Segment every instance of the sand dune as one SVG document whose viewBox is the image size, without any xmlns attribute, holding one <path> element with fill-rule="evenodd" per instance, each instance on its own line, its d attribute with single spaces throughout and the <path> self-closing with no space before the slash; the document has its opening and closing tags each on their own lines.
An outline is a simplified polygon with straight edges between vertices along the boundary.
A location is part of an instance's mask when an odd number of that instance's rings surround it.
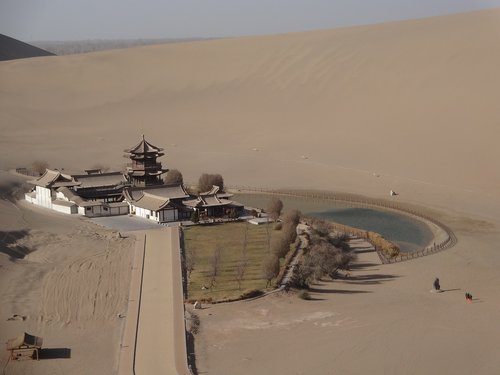
<svg viewBox="0 0 500 375">
<path fill-rule="evenodd" d="M 500 155 L 495 143 L 500 114 L 496 109 L 500 78 L 496 70 L 500 63 L 500 9 L 377 25 L 302 33 L 154 46 L 73 56 L 34 59 L 1 63 L 0 125 L 3 131 L 1 157 L 3 169 L 39 158 L 47 159 L 56 166 L 81 167 L 102 159 L 114 166 L 122 164 L 121 150 L 133 143 L 143 132 L 164 147 L 174 143 L 178 147 L 169 149 L 167 163 L 180 168 L 192 179 L 204 171 L 222 170 L 229 181 L 251 183 L 255 176 L 271 184 L 297 185 L 296 179 L 277 174 L 277 178 L 268 182 L 268 168 L 277 169 L 276 163 L 285 162 L 308 174 L 315 168 L 342 167 L 463 188 L 482 193 L 499 193 L 500 176 L 495 169 Z M 247 173 L 226 159 L 229 154 L 245 158 Z M 334 179 L 315 181 L 308 178 L 299 185 L 330 187 Z M 260 155 L 250 155 L 253 146 L 261 150 Z M 310 157 L 306 162 L 300 159 L 301 154 Z"/>
<path fill-rule="evenodd" d="M 206 311 L 196 345 L 200 370 L 211 374 L 262 373 L 368 373 L 473 373 L 490 374 L 500 365 L 496 353 L 499 298 L 500 185 L 498 136 L 500 80 L 500 9 L 449 16 L 333 30 L 144 47 L 74 56 L 40 58 L 0 63 L 0 168 L 11 168 L 43 158 L 58 168 L 84 168 L 99 163 L 114 167 L 123 166 L 122 150 L 136 143 L 143 132 L 157 146 L 166 147 L 165 165 L 182 170 L 186 181 L 194 181 L 202 172 L 221 173 L 228 184 L 337 190 L 388 198 L 391 188 L 400 194 L 393 199 L 427 206 L 431 213 L 454 230 L 459 242 L 452 250 L 414 261 L 390 266 L 367 266 L 354 275 L 390 276 L 390 281 L 328 286 L 322 288 L 345 289 L 351 293 L 323 293 L 315 305 L 289 298 L 245 304 L 251 316 L 266 308 L 278 317 L 260 321 L 250 333 L 235 316 L 233 307 L 221 306 Z M 436 274 L 453 290 L 437 300 L 427 293 Z M 73 307 L 46 306 L 51 317 L 77 319 Z M 482 302 L 465 306 L 461 295 L 467 289 Z M 212 336 L 222 322 L 239 334 Z M 274 330 L 259 329 L 266 322 L 286 322 Z M 315 353 L 290 358 L 290 348 L 294 353 L 308 347 Z M 63 274 L 56 269 L 45 278 L 47 283 Z M 100 267 L 97 258 L 78 266 Z M 63 286 L 47 298 L 68 294 Z M 334 311 L 335 316 L 315 316 L 313 312 Z M 82 301 L 87 298 L 86 291 L 75 289 Z M 112 306 L 98 315 L 105 320 Z M 314 323 L 340 328 L 320 329 Z M 37 221 L 38 230 L 43 230 L 43 221 Z M 278 364 L 276 357 L 290 359 Z"/>
</svg>

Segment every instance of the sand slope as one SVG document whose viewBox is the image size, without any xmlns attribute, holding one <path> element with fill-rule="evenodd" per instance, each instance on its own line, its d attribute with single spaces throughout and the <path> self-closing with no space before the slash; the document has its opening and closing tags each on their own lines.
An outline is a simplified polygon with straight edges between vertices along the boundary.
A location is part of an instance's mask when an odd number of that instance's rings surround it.
<svg viewBox="0 0 500 375">
<path fill-rule="evenodd" d="M 40 361 L 7 362 L 9 352 L 0 351 L 0 368 L 5 369 L 5 374 L 51 374 L 60 373 L 83 374 L 110 374 L 117 369 L 122 325 L 124 321 L 117 316 L 126 311 L 134 238 L 118 239 L 116 235 L 79 218 L 60 215 L 47 210 L 35 209 L 25 202 L 17 206 L 6 200 L 0 199 L 0 324 L 0 341 L 5 342 L 25 331 L 44 338 L 44 347 L 54 358 Z M 13 183 L 18 180 L 0 171 L 0 181 Z M 19 315 L 17 319 L 10 319 L 15 315 Z"/>
<path fill-rule="evenodd" d="M 429 212 L 455 230 L 459 243 L 451 250 L 410 262 L 386 266 L 367 265 L 355 274 L 359 282 L 321 286 L 332 293 L 318 292 L 320 300 L 310 303 L 287 297 L 244 304 L 240 311 L 233 305 L 204 310 L 196 348 L 200 370 L 216 375 L 245 373 L 300 374 L 360 373 L 393 374 L 491 374 L 500 366 L 497 353 L 499 300 L 500 183 L 498 138 L 500 74 L 500 9 L 361 27 L 271 36 L 209 41 L 0 63 L 0 168 L 13 167 L 44 158 L 57 168 L 89 167 L 98 162 L 116 168 L 125 162 L 120 151 L 135 144 L 143 132 L 156 145 L 166 147 L 166 165 L 181 169 L 187 182 L 195 180 L 203 172 L 220 172 L 229 184 L 275 187 L 317 188 L 388 197 L 390 188 L 401 194 L 393 199 L 429 206 Z M 72 307 L 46 308 L 50 316 L 77 319 Z M 428 292 L 436 275 L 449 291 L 436 298 Z M 462 295 L 467 290 L 479 298 L 478 303 L 466 306 Z M 15 313 L 16 300 L 9 297 L 5 313 Z M 84 261 L 75 267 L 98 267 L 98 263 Z M 77 288 L 80 298 L 87 299 L 87 292 Z M 46 279 L 57 278 L 60 271 L 54 270 Z M 58 260 L 71 268 L 71 259 Z M 31 306 L 28 298 L 18 306 Z M 44 220 L 38 220 L 38 229 L 42 231 Z M 54 295 L 67 293 L 62 286 Z M 13 227 L 3 218 L 2 225 Z M 289 356 L 300 351 L 304 356 Z M 111 367 L 109 359 L 102 368 Z"/>
<path fill-rule="evenodd" d="M 495 170 L 500 154 L 496 142 L 500 112 L 496 110 L 500 84 L 497 68 L 500 64 L 500 9 L 369 26 L 301 33 L 155 46 L 82 55 L 0 63 L 0 125 L 2 132 L 1 167 L 11 167 L 39 158 L 47 159 L 56 167 L 86 167 L 100 159 L 111 166 L 121 166 L 121 149 L 133 144 L 143 132 L 161 146 L 178 145 L 167 149 L 168 164 L 181 168 L 188 177 L 195 179 L 204 171 L 221 171 L 231 182 L 254 183 L 256 177 L 270 184 L 330 187 L 336 178 L 307 178 L 297 183 L 295 176 L 280 172 L 283 162 L 308 176 L 321 175 L 338 166 L 498 195 L 500 187 L 500 174 Z M 245 169 L 241 170 L 240 157 L 245 159 Z M 262 151 L 252 153 L 254 146 Z"/>
</svg>

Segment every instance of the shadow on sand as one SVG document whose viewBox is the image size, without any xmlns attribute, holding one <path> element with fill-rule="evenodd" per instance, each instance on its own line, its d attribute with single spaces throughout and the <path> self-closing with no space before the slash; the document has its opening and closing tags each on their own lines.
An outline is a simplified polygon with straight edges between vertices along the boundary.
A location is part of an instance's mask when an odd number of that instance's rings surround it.
<svg viewBox="0 0 500 375">
<path fill-rule="evenodd" d="M 16 231 L 0 231 L 0 253 L 3 253 L 9 256 L 11 260 L 22 259 L 28 254 L 34 250 L 16 243 L 28 235 L 30 231 L 26 230 L 18 230 Z"/>
<path fill-rule="evenodd" d="M 71 349 L 67 348 L 45 348 L 40 350 L 39 354 L 39 358 L 40 360 L 51 359 L 67 359 L 71 358 Z"/>
<path fill-rule="evenodd" d="M 309 291 L 313 293 L 324 294 L 357 294 L 368 293 L 372 293 L 371 291 L 357 290 L 353 290 L 333 289 L 325 289 L 313 288 L 309 288 Z"/>
</svg>

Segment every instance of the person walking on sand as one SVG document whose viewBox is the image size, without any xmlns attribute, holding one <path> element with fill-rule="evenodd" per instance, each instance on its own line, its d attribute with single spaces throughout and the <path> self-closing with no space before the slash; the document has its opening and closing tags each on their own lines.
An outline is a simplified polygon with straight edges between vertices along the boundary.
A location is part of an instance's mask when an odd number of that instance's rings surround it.
<svg viewBox="0 0 500 375">
<path fill-rule="evenodd" d="M 472 295 L 470 293 L 466 292 L 465 294 L 466 300 L 469 304 L 470 303 L 472 302 Z"/>
<path fill-rule="evenodd" d="M 436 277 L 434 281 L 434 290 L 439 291 L 440 291 L 440 285 L 439 278 Z"/>
</svg>

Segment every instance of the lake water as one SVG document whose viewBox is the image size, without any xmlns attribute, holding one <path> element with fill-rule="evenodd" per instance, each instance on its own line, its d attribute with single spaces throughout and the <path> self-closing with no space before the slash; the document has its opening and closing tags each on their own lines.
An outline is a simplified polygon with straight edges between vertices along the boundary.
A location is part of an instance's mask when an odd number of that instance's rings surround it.
<svg viewBox="0 0 500 375">
<path fill-rule="evenodd" d="M 346 204 L 327 200 L 310 200 L 305 198 L 291 197 L 280 197 L 284 205 L 284 210 L 291 209 L 298 209 L 303 213 L 308 215 L 334 221 L 346 225 L 378 233 L 399 245 L 402 252 L 409 252 L 417 250 L 429 245 L 433 237 L 432 233 L 428 227 L 424 223 L 404 215 L 382 210 L 362 208 L 350 207 Z M 236 194 L 233 199 L 248 206 L 254 207 L 265 208 L 269 202 L 270 196 L 261 194 Z"/>
</svg>

